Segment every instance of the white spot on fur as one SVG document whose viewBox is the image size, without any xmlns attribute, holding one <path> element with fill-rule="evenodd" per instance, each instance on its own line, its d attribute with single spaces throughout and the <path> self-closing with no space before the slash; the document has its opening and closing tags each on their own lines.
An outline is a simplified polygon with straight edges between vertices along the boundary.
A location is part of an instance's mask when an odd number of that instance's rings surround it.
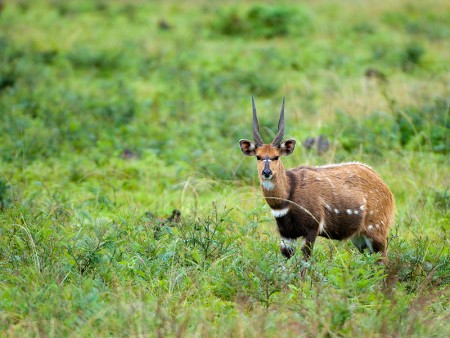
<svg viewBox="0 0 450 338">
<path fill-rule="evenodd" d="M 359 214 L 359 212 L 360 211 L 356 210 L 355 209 L 354 214 L 358 215 L 356 214 Z"/>
<path fill-rule="evenodd" d="M 325 208 L 330 211 L 332 210 L 331 206 L 327 204 L 325 204 Z"/>
<path fill-rule="evenodd" d="M 278 209 L 271 209 L 271 211 L 273 215 L 275 218 L 279 218 L 284 216 L 288 213 L 289 209 L 288 206 L 287 208 L 276 210 Z"/>
<path fill-rule="evenodd" d="M 375 228 L 379 229 L 377 228 L 379 228 L 379 224 L 375 224 Z"/>
<path fill-rule="evenodd" d="M 360 209 L 362 212 L 365 208 L 365 206 L 363 205 L 362 206 L 361 204 Z"/>
<path fill-rule="evenodd" d="M 368 226 L 368 230 L 371 231 L 373 229 L 373 225 L 369 224 Z"/>
<path fill-rule="evenodd" d="M 338 214 L 340 213 L 338 209 L 334 209 L 334 211 L 337 215 Z"/>
<path fill-rule="evenodd" d="M 352 210 L 350 209 L 345 210 L 347 211 L 347 214 L 351 215 L 352 214 Z"/>
<path fill-rule="evenodd" d="M 274 189 L 274 183 L 270 180 L 263 180 L 262 182 L 262 186 L 264 190 L 271 191 Z"/>
</svg>

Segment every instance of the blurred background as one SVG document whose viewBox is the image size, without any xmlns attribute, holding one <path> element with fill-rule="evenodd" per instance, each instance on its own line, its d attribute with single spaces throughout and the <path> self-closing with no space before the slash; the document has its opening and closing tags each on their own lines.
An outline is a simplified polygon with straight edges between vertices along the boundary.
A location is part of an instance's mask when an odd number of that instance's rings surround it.
<svg viewBox="0 0 450 338">
<path fill-rule="evenodd" d="M 284 1 L 0 0 L 0 310 L 0 331 L 12 336 L 184 336 L 291 336 L 297 332 L 309 337 L 362 336 L 448 336 L 448 311 L 450 207 L 450 135 L 449 104 L 450 2 L 443 0 L 397 0 L 375 1 L 346 0 Z M 358 254 L 351 243 L 317 240 L 313 265 L 305 281 L 298 278 L 302 263 L 300 254 L 287 262 L 279 255 L 277 228 L 260 191 L 255 161 L 240 152 L 238 140 L 252 137 L 251 96 L 255 96 L 262 136 L 268 142 L 275 136 L 282 97 L 286 97 L 286 137 L 298 140 L 293 155 L 282 160 L 287 168 L 346 161 L 366 162 L 379 172 L 395 195 L 398 212 L 389 237 L 389 272 L 375 264 L 377 257 Z"/>
<path fill-rule="evenodd" d="M 123 166 L 152 192 L 153 198 L 144 203 L 156 203 L 167 189 L 185 187 L 188 180 L 209 191 L 215 183 L 253 184 L 257 182 L 253 161 L 242 156 L 238 146 L 239 138 L 251 138 L 251 96 L 255 96 L 263 137 L 270 141 L 276 131 L 281 99 L 286 96 L 286 137 L 295 137 L 298 142 L 297 152 L 285 161 L 287 166 L 356 160 L 365 161 L 375 165 L 419 153 L 447 157 L 449 150 L 449 31 L 450 13 L 447 1 L 335 1 L 327 0 L 307 2 L 285 1 L 188 1 L 99 0 L 95 1 L 2 1 L 0 16 L 0 157 L 4 168 L 15 174 L 19 169 L 42 175 L 41 167 L 52 168 L 51 172 L 62 181 L 76 183 L 100 168 Z M 114 188 L 122 191 L 131 180 L 125 179 Z M 148 180 L 139 180 L 139 174 L 144 175 Z"/>
<path fill-rule="evenodd" d="M 149 173 L 159 179 L 150 184 L 149 190 L 160 193 L 193 177 L 205 180 L 255 183 L 254 162 L 241 156 L 237 140 L 251 137 L 251 96 L 255 96 L 264 137 L 269 141 L 275 133 L 282 96 L 286 97 L 286 136 L 298 139 L 298 150 L 287 161 L 287 166 L 354 160 L 373 162 L 395 160 L 404 152 L 422 152 L 446 156 L 449 151 L 449 7 L 447 1 L 314 1 L 310 2 L 280 1 L 255 2 L 251 1 L 144 1 L 138 0 L 98 1 L 2 1 L 0 16 L 0 160 L 12 170 L 57 162 L 66 177 L 74 182 L 117 158 L 127 162 L 147 160 Z"/>
</svg>

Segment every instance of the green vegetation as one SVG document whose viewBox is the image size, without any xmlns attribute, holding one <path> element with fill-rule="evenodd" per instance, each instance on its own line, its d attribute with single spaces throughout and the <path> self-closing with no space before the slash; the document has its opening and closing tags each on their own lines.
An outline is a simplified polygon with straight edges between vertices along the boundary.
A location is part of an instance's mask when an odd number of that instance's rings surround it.
<svg viewBox="0 0 450 338">
<path fill-rule="evenodd" d="M 108 1 L 4 0 L 0 20 L 0 335 L 21 337 L 102 336 L 232 336 L 377 337 L 384 336 L 444 337 L 449 335 L 450 231 L 450 142 L 449 97 L 450 6 L 446 0 L 372 2 L 323 0 L 311 2 L 248 2 L 195 0 L 190 2 L 129 0 Z M 372 165 L 381 175 L 396 196 L 397 216 L 389 237 L 389 270 L 375 264 L 378 257 L 360 254 L 350 243 L 318 239 L 308 274 L 304 280 L 298 277 L 303 264 L 299 253 L 287 262 L 279 252 L 275 223 L 259 191 L 255 162 L 240 153 L 238 139 L 251 137 L 251 95 L 255 96 L 264 138 L 274 135 L 282 96 L 286 96 L 286 136 L 299 140 L 295 153 L 284 160 L 286 167 L 344 161 L 361 161 Z M 330 141 L 332 149 L 320 155 L 301 146 L 303 139 L 325 135 Z M 175 208 L 181 210 L 181 222 L 163 222 Z"/>
</svg>

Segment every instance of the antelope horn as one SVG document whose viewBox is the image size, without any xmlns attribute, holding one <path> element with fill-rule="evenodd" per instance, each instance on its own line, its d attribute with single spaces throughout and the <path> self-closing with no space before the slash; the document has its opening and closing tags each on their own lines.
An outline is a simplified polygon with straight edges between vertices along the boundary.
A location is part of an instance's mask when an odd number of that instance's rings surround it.
<svg viewBox="0 0 450 338">
<path fill-rule="evenodd" d="M 272 142 L 272 146 L 277 147 L 279 147 L 281 144 L 284 134 L 284 105 L 285 99 L 283 96 L 282 104 L 279 121 L 278 126 L 278 132 L 273 141 Z"/>
<path fill-rule="evenodd" d="M 261 137 L 259 133 L 259 124 L 258 122 L 256 108 L 253 96 L 252 97 L 253 117 L 253 135 L 255 142 L 258 147 L 262 147 L 264 144 L 264 142 Z"/>
</svg>

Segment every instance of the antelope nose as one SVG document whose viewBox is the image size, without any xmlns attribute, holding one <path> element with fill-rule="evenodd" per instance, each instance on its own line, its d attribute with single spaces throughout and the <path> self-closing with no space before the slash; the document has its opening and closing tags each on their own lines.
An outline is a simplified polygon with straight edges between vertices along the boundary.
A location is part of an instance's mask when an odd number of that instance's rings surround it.
<svg viewBox="0 0 450 338">
<path fill-rule="evenodd" d="M 264 168 L 262 172 L 263 177 L 268 178 L 272 175 L 272 171 L 268 168 Z"/>
</svg>

